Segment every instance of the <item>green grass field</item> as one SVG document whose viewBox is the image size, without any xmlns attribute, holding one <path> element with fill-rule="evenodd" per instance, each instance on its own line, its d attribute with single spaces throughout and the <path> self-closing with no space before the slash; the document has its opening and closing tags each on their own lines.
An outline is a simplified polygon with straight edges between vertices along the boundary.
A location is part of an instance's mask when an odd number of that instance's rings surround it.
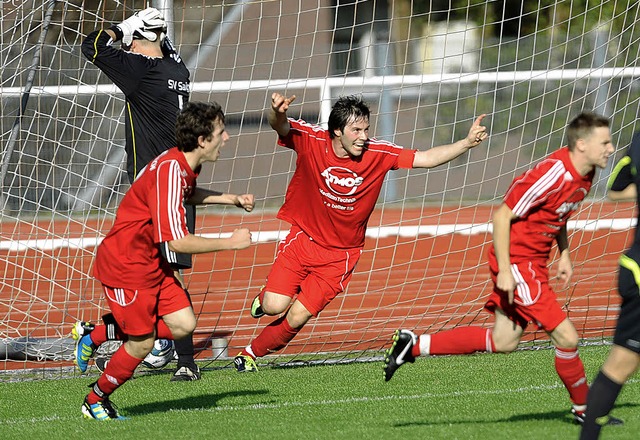
<svg viewBox="0 0 640 440">
<path fill-rule="evenodd" d="M 568 395 L 554 372 L 552 350 L 538 350 L 522 350 L 509 355 L 484 355 L 423 358 L 401 368 L 390 382 L 384 383 L 381 362 L 374 362 L 289 368 L 263 368 L 257 373 L 239 374 L 229 366 L 225 368 L 204 369 L 202 381 L 186 383 L 169 382 L 170 371 L 160 374 L 139 374 L 111 397 L 127 420 L 102 423 L 83 419 L 80 413 L 82 400 L 96 374 L 63 379 L 0 383 L 0 439 L 109 439 L 387 439 L 391 438 L 450 439 L 577 439 L 579 430 L 570 417 Z M 602 439 L 638 439 L 640 430 L 640 381 L 634 378 L 623 390 L 613 414 L 625 421 L 625 425 L 605 428 Z M 581 353 L 589 379 L 593 378 L 608 352 L 608 347 L 581 347 Z"/>
</svg>

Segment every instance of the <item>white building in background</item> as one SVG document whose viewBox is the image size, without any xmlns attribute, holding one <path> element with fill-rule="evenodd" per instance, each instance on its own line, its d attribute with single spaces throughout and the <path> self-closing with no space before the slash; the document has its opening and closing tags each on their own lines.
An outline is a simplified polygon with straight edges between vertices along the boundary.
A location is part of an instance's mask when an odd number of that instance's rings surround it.
<svg viewBox="0 0 640 440">
<path fill-rule="evenodd" d="M 423 29 L 423 37 L 415 41 L 412 52 L 415 69 L 415 74 L 435 74 L 469 72 L 479 72 L 478 56 L 480 47 L 480 30 L 475 24 L 462 21 L 434 21 L 425 25 Z"/>
</svg>

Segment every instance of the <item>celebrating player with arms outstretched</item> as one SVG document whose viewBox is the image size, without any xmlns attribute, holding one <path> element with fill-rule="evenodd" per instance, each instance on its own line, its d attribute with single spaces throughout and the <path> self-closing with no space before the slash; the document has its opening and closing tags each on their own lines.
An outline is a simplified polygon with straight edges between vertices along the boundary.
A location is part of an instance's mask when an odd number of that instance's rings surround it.
<svg viewBox="0 0 640 440">
<path fill-rule="evenodd" d="M 400 366 L 420 355 L 471 354 L 475 352 L 506 353 L 515 350 L 529 321 L 548 333 L 555 347 L 555 368 L 568 391 L 573 404 L 572 413 L 578 422 L 583 422 L 588 388 L 584 367 L 578 353 L 578 333 L 557 300 L 556 293 L 550 288 L 547 263 L 554 241 L 558 245 L 558 277 L 567 288 L 573 272 L 567 233 L 567 221 L 587 195 L 591 187 L 596 168 L 604 168 L 614 151 L 611 139 L 608 119 L 591 113 L 581 113 L 567 127 L 568 146 L 561 148 L 541 161 L 532 169 L 514 179 L 501 204 L 493 214 L 493 244 L 489 253 L 489 263 L 494 289 L 484 307 L 495 315 L 494 328 L 463 327 L 418 337 L 409 330 L 396 330 L 392 345 L 385 357 L 385 380 L 389 380 Z"/>
<path fill-rule="evenodd" d="M 251 314 L 256 317 L 286 313 L 269 324 L 234 360 L 239 372 L 256 370 L 255 359 L 285 347 L 311 318 L 316 316 L 348 285 L 363 248 L 367 223 L 380 193 L 385 175 L 388 171 L 403 168 L 431 168 L 450 161 L 481 143 L 487 136 L 485 127 L 480 125 L 484 116 L 480 116 L 472 125 L 466 138 L 449 145 L 436 147 L 423 151 L 404 149 L 391 143 L 368 137 L 370 109 L 362 100 L 354 96 L 342 97 L 336 102 L 329 116 L 328 130 L 302 121 L 287 118 L 286 112 L 295 97 L 288 98 L 278 93 L 273 93 L 268 119 L 271 126 L 279 135 L 278 144 L 297 152 L 296 170 L 288 187 L 284 204 L 278 214 L 279 218 L 292 224 L 288 237 L 281 244 L 264 288 L 252 303 Z"/>
</svg>

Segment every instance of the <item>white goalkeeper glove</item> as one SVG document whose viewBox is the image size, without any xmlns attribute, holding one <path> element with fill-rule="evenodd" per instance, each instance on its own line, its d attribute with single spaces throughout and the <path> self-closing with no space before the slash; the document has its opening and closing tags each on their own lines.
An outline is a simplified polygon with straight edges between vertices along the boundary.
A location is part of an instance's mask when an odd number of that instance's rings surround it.
<svg viewBox="0 0 640 440">
<path fill-rule="evenodd" d="M 141 37 L 150 41 L 155 41 L 158 37 L 157 31 L 163 32 L 166 31 L 166 23 L 161 13 L 155 8 L 148 8 L 136 13 L 116 26 L 123 32 L 122 44 L 129 46 L 135 37 Z"/>
<path fill-rule="evenodd" d="M 166 32 L 167 26 L 164 18 L 162 14 L 158 9 L 151 7 L 140 11 L 136 14 L 144 23 L 144 31 L 157 31 Z"/>
</svg>

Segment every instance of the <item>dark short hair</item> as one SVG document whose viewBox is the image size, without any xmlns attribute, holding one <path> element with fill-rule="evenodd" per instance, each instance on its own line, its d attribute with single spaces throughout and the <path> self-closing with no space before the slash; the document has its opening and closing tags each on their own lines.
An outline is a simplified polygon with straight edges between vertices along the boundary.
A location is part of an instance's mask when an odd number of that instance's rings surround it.
<svg viewBox="0 0 640 440">
<path fill-rule="evenodd" d="M 573 150 L 578 140 L 579 139 L 583 139 L 589 136 L 594 128 L 605 127 L 609 127 L 609 119 L 601 115 L 587 111 L 586 111 L 581 113 L 570 122 L 567 129 L 567 134 L 568 146 L 570 150 Z"/>
<path fill-rule="evenodd" d="M 224 123 L 224 113 L 220 105 L 215 102 L 206 103 L 202 102 L 188 102 L 179 114 L 176 123 L 176 144 L 179 150 L 185 152 L 193 151 L 198 145 L 198 138 L 201 136 L 208 138 L 212 135 L 215 128 L 214 124 L 217 119 L 220 123 Z"/>
<path fill-rule="evenodd" d="M 363 98 L 353 95 L 340 97 L 333 107 L 328 119 L 328 129 L 331 139 L 335 137 L 334 131 L 339 130 L 343 131 L 348 122 L 352 119 L 356 120 L 361 118 L 369 120 L 370 114 L 370 110 L 367 104 L 361 99 Z"/>
</svg>

